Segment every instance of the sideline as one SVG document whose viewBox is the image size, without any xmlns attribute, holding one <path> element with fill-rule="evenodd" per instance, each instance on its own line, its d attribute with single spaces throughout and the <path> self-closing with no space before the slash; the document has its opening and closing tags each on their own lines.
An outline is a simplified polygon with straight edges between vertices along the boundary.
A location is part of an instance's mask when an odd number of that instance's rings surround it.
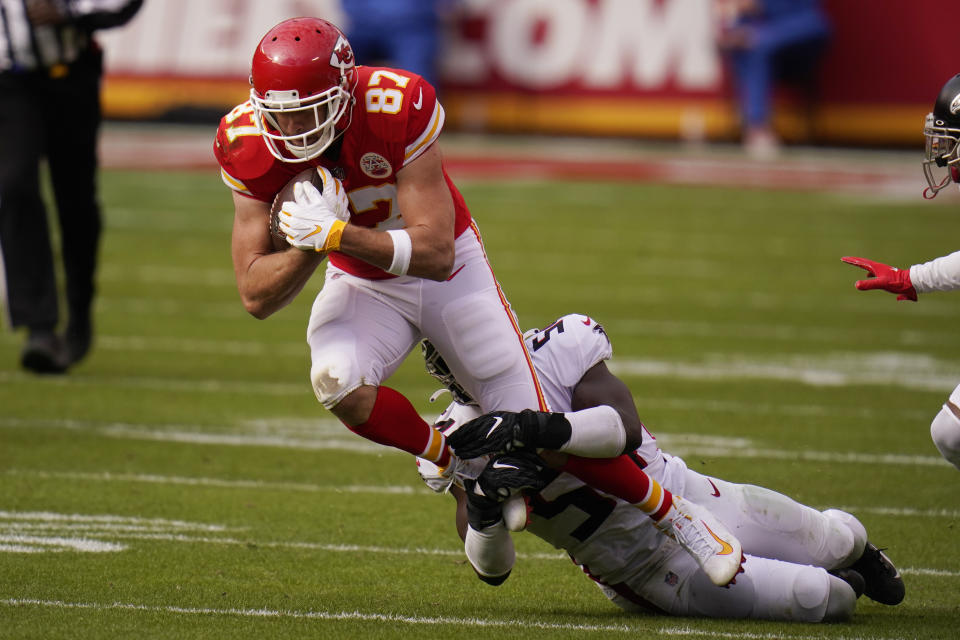
<svg viewBox="0 0 960 640">
<path fill-rule="evenodd" d="M 483 135 L 448 132 L 441 141 L 446 168 L 455 179 L 534 180 L 552 179 L 642 182 L 646 183 L 724 186 L 819 191 L 857 194 L 876 198 L 918 200 L 925 185 L 920 168 L 921 153 L 832 148 L 788 147 L 777 160 L 760 161 L 749 159 L 736 144 L 689 145 L 626 139 L 574 138 L 494 134 Z M 216 126 L 106 122 L 99 142 L 104 169 L 190 169 L 216 172 L 218 168 L 211 148 Z"/>
</svg>

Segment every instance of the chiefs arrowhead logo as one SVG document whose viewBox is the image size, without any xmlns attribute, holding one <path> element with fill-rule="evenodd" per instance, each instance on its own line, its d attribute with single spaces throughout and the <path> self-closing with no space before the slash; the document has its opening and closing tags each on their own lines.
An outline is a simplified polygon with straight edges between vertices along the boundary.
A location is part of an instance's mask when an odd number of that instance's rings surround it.
<svg viewBox="0 0 960 640">
<path fill-rule="evenodd" d="M 337 41 L 333 49 L 330 60 L 330 65 L 341 70 L 343 72 L 354 67 L 355 63 L 354 55 L 348 41 L 341 35 Z"/>
</svg>

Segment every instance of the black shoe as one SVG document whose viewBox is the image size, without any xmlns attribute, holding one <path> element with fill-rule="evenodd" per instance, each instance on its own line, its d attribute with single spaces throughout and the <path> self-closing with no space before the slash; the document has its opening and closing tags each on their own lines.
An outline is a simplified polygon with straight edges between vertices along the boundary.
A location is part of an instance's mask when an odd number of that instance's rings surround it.
<svg viewBox="0 0 960 640">
<path fill-rule="evenodd" d="M 64 347 L 66 364 L 70 366 L 82 360 L 88 353 L 91 347 L 92 341 L 92 327 L 90 322 L 72 322 L 68 324 L 64 339 L 65 349 Z"/>
<path fill-rule="evenodd" d="M 866 583 L 862 575 L 852 568 L 847 567 L 842 569 L 832 570 L 828 572 L 849 584 L 854 591 L 857 599 L 864 594 L 866 587 Z"/>
<path fill-rule="evenodd" d="M 571 425 L 562 413 L 553 413 L 524 410 L 519 412 L 498 411 L 486 414 L 464 424 L 447 436 L 447 442 L 455 454 L 462 459 L 471 459 L 487 454 L 507 453 L 520 450 L 537 448 L 556 449 L 569 441 L 571 434 Z"/>
<path fill-rule="evenodd" d="M 68 365 L 62 339 L 51 331 L 30 331 L 27 341 L 21 354 L 21 364 L 23 368 L 38 374 L 57 374 L 65 372 Z"/>
<path fill-rule="evenodd" d="M 904 599 L 905 587 L 899 572 L 890 560 L 882 551 L 868 541 L 866 544 L 864 552 L 858 560 L 849 567 L 861 575 L 866 583 L 864 594 L 876 602 L 888 605 L 897 605 Z"/>
</svg>

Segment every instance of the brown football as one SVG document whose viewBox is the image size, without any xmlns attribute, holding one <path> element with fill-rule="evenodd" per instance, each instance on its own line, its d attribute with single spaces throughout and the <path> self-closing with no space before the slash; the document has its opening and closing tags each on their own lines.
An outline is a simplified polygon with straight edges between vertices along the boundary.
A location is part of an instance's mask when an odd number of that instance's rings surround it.
<svg viewBox="0 0 960 640">
<path fill-rule="evenodd" d="M 290 247 L 285 236 L 278 226 L 280 212 L 283 202 L 294 200 L 294 185 L 299 182 L 310 181 L 319 191 L 323 192 L 323 181 L 316 168 L 308 168 L 294 176 L 275 196 L 270 209 L 269 228 L 275 251 L 285 250 Z"/>
</svg>

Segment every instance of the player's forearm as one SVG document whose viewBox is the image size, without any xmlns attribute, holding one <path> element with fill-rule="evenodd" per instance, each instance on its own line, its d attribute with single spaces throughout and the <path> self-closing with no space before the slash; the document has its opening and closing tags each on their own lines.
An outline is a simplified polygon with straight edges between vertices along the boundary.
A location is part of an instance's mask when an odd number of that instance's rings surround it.
<svg viewBox="0 0 960 640">
<path fill-rule="evenodd" d="M 439 281 L 445 280 L 452 272 L 454 257 L 454 238 L 442 236 L 425 227 L 415 226 L 404 230 L 410 238 L 410 260 L 405 273 L 412 276 Z M 394 263 L 396 244 L 389 233 L 350 224 L 344 229 L 338 250 L 388 271 Z"/>
<path fill-rule="evenodd" d="M 515 561 L 515 553 L 512 538 L 501 520 L 496 524 L 478 531 L 469 525 L 465 538 L 465 552 L 468 560 L 480 579 L 494 586 L 501 584 L 508 578 Z"/>
<path fill-rule="evenodd" d="M 238 289 L 245 309 L 256 318 L 261 319 L 268 317 L 291 302 L 303 288 L 323 259 L 324 254 L 293 249 L 261 255 L 252 261 L 242 272 L 238 271 L 237 276 Z"/>
<path fill-rule="evenodd" d="M 910 266 L 910 279 L 917 292 L 922 293 L 934 291 L 946 291 L 960 289 L 960 251 L 924 263 Z"/>
</svg>

